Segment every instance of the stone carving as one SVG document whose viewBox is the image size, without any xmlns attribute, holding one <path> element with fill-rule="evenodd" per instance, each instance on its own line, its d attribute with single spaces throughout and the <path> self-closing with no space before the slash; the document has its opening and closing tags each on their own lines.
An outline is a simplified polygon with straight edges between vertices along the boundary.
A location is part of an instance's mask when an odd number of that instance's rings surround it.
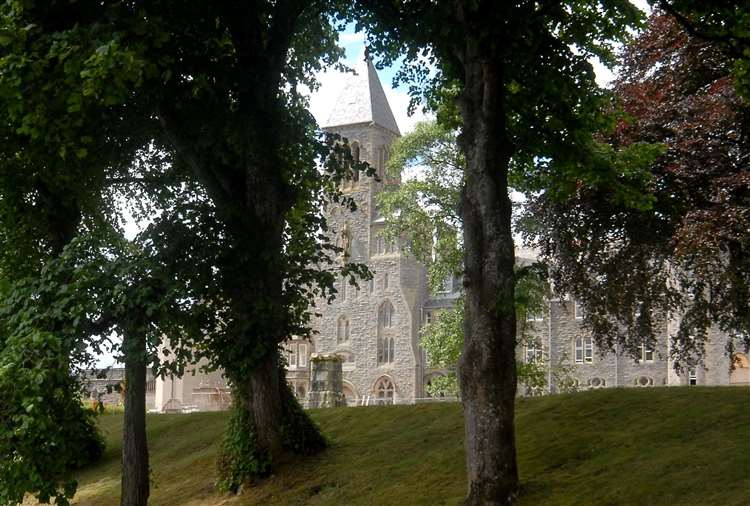
<svg viewBox="0 0 750 506">
<path fill-rule="evenodd" d="M 346 262 L 350 256 L 351 252 L 352 239 L 351 234 L 352 236 L 348 221 L 343 226 L 341 233 L 339 242 L 342 250 L 340 257 L 342 260 L 342 262 Z"/>
</svg>

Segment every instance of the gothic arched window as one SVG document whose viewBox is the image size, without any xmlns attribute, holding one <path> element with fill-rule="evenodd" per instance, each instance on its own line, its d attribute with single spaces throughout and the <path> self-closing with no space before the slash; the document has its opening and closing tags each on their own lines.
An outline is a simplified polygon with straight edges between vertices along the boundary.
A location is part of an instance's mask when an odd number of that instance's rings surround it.
<svg viewBox="0 0 750 506">
<path fill-rule="evenodd" d="M 395 356 L 395 342 L 394 338 L 389 331 L 392 327 L 394 322 L 395 311 L 390 301 L 384 301 L 381 305 L 378 312 L 377 347 L 377 356 L 379 365 L 393 363 Z"/>
<path fill-rule="evenodd" d="M 388 404 L 393 404 L 394 402 L 395 387 L 391 379 L 385 376 L 378 379 L 374 387 L 374 393 L 377 404 L 383 405 Z"/>
<path fill-rule="evenodd" d="M 337 326 L 337 342 L 339 343 L 348 342 L 350 338 L 350 324 L 349 320 L 346 316 L 342 316 L 338 319 Z"/>
<path fill-rule="evenodd" d="M 393 306 L 390 301 L 384 301 L 381 305 L 378 312 L 378 329 L 381 330 L 390 328 L 393 324 L 395 313 Z"/>
</svg>

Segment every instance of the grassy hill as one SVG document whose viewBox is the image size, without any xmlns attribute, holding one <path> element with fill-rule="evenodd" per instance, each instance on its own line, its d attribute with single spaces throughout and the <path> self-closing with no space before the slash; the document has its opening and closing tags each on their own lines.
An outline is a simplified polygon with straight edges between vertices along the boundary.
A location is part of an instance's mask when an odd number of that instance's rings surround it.
<svg viewBox="0 0 750 506">
<path fill-rule="evenodd" d="M 750 484 L 750 388 L 695 388 L 615 389 L 519 400 L 517 421 L 519 462 L 522 484 L 522 504 L 567 505 L 747 504 Z M 153 483 L 151 505 L 432 505 L 460 503 L 465 490 L 462 417 L 460 404 L 429 405 L 318 410 L 310 412 L 333 444 L 324 454 L 305 461 L 284 463 L 273 477 L 235 497 L 213 492 L 215 455 L 226 421 L 226 414 L 156 415 L 148 417 Z M 121 416 L 107 415 L 100 421 L 109 445 L 103 462 L 81 473 L 77 505 L 119 505 L 119 467 Z"/>
</svg>

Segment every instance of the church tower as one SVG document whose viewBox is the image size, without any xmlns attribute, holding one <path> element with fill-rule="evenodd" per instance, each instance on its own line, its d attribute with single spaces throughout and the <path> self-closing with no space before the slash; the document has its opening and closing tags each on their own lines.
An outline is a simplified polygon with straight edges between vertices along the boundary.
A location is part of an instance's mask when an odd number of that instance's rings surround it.
<svg viewBox="0 0 750 506">
<path fill-rule="evenodd" d="M 384 221 L 377 208 L 377 196 L 390 181 L 384 176 L 392 142 L 401 135 L 372 62 L 366 52 L 365 58 L 358 63 L 355 76 L 350 73 L 323 129 L 349 139 L 354 158 L 367 162 L 377 170 L 378 179 L 362 175 L 344 183 L 343 191 L 354 199 L 357 205 L 355 213 L 334 204 L 327 211 L 331 232 L 345 237 L 344 241 L 348 246 L 348 261 L 367 264 L 375 277 L 370 281 L 359 280 L 357 288 L 343 279 L 338 279 L 336 300 L 330 305 L 321 300 L 315 309 L 321 316 L 314 320 L 313 350 L 317 353 L 337 354 L 343 358 L 344 392 L 349 404 L 367 402 L 372 403 L 409 402 L 422 395 L 422 368 L 418 342 L 422 303 L 427 293 L 424 268 L 413 259 L 402 255 L 398 244 L 389 243 L 382 236 Z"/>
</svg>

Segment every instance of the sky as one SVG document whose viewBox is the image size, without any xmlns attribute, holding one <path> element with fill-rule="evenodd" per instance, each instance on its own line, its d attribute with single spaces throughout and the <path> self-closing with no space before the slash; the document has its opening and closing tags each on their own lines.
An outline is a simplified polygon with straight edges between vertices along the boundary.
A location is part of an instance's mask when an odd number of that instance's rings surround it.
<svg viewBox="0 0 750 506">
<path fill-rule="evenodd" d="M 395 65 L 378 71 L 379 76 L 391 108 L 402 134 L 410 132 L 416 123 L 429 118 L 419 107 L 413 117 L 406 114 L 410 98 L 404 86 L 393 88 L 392 83 L 393 78 L 398 69 Z M 346 80 L 346 74 L 333 70 L 317 73 L 317 78 L 321 85 L 318 90 L 310 95 L 310 111 L 315 117 L 319 124 L 325 124 L 329 114 Z M 363 56 L 365 37 L 364 32 L 354 32 L 354 25 L 350 24 L 339 35 L 339 45 L 345 49 L 346 55 L 343 63 L 349 67 L 354 67 Z M 607 86 L 614 78 L 614 73 L 598 61 L 592 61 L 598 83 L 602 86 Z M 631 0 L 635 5 L 645 12 L 651 12 L 647 0 Z"/>
<path fill-rule="evenodd" d="M 416 123 L 429 118 L 419 110 L 411 117 L 407 115 L 407 110 L 410 99 L 404 87 L 393 88 L 392 83 L 393 78 L 398 69 L 394 65 L 378 71 L 379 77 L 399 128 L 403 134 L 411 131 Z M 310 95 L 310 111 L 320 125 L 325 124 L 331 110 L 345 83 L 347 74 L 333 70 L 317 73 L 317 78 L 321 85 L 318 90 Z M 361 32 L 355 33 L 351 24 L 345 31 L 339 34 L 339 45 L 345 49 L 346 55 L 343 62 L 347 67 L 354 68 L 364 55 L 365 34 Z"/>
</svg>

